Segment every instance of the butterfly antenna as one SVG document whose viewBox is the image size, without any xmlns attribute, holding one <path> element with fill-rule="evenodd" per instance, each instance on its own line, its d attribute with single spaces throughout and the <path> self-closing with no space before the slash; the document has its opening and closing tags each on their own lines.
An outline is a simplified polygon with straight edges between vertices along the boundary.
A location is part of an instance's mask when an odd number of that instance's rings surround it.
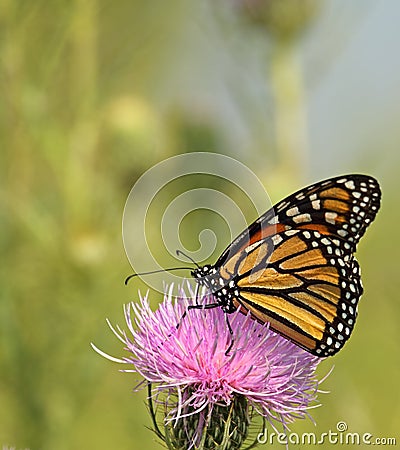
<svg viewBox="0 0 400 450">
<path fill-rule="evenodd" d="M 124 284 L 127 285 L 130 280 L 135 277 L 140 276 L 147 275 L 164 272 L 168 272 L 178 270 L 191 270 L 194 268 L 188 267 L 175 267 L 173 268 L 163 269 L 146 272 L 136 273 L 129 275 L 125 280 Z"/>
<path fill-rule="evenodd" d="M 178 256 L 183 256 L 191 262 L 198 268 L 200 268 L 199 264 L 192 258 L 191 257 L 180 250 L 176 250 L 177 257 Z"/>
</svg>

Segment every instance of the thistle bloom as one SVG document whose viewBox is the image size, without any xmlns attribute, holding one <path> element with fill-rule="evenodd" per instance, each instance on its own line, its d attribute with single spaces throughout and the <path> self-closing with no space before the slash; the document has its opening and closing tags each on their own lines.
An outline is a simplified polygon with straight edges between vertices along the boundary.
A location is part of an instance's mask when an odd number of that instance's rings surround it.
<svg viewBox="0 0 400 450">
<path fill-rule="evenodd" d="M 297 418 L 305 417 L 316 398 L 319 383 L 315 375 L 315 370 L 320 359 L 310 354 L 271 330 L 238 311 L 228 316 L 232 335 L 226 322 L 226 314 L 219 308 L 186 310 L 197 301 L 192 291 L 189 299 L 182 289 L 174 302 L 171 287 L 155 313 L 150 308 L 147 296 L 141 298 L 139 303 L 129 303 L 124 309 L 129 334 L 119 328 L 115 329 L 109 324 L 116 335 L 123 343 L 130 355 L 120 359 L 114 358 L 93 347 L 102 355 L 112 360 L 133 366 L 126 372 L 136 372 L 144 378 L 138 387 L 148 384 L 149 388 L 149 404 L 156 432 L 171 449 L 211 449 L 224 444 L 226 449 L 240 449 L 247 436 L 250 422 L 256 414 L 273 425 L 278 422 L 286 429 L 288 424 Z M 157 423 L 153 403 L 162 410 L 165 433 L 161 433 Z M 216 302 L 210 294 L 201 297 L 201 305 Z M 234 340 L 228 355 L 227 349 Z"/>
</svg>

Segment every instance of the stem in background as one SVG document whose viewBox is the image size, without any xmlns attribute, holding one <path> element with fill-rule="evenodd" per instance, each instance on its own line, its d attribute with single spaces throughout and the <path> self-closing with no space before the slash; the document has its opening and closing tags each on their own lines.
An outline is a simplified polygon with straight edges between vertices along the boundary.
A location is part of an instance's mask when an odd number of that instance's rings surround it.
<svg viewBox="0 0 400 450">
<path fill-rule="evenodd" d="M 305 90 L 297 41 L 292 39 L 287 40 L 278 38 L 275 42 L 271 62 L 271 70 L 270 74 L 271 86 L 275 103 L 274 107 L 275 115 L 275 140 L 278 159 L 278 172 L 295 181 L 301 181 L 306 178 L 309 165 L 306 104 L 305 99 Z"/>
</svg>

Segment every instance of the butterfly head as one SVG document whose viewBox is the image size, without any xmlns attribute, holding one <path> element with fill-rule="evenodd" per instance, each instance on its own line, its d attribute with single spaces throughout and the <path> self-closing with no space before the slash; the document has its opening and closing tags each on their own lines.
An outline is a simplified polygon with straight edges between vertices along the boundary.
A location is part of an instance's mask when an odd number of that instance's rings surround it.
<svg viewBox="0 0 400 450">
<path fill-rule="evenodd" d="M 191 273 L 192 277 L 195 279 L 198 284 L 208 286 L 209 284 L 210 275 L 215 274 L 215 269 L 210 265 L 205 265 L 205 266 L 194 269 Z"/>
<path fill-rule="evenodd" d="M 217 268 L 211 265 L 205 265 L 205 266 L 194 269 L 191 273 L 197 283 L 202 286 L 205 286 L 214 297 L 216 302 L 222 309 L 225 313 L 232 313 L 236 311 L 237 306 L 235 305 L 233 300 L 238 294 L 234 281 L 232 279 L 227 285 L 227 280 L 223 279 L 220 275 Z"/>
</svg>

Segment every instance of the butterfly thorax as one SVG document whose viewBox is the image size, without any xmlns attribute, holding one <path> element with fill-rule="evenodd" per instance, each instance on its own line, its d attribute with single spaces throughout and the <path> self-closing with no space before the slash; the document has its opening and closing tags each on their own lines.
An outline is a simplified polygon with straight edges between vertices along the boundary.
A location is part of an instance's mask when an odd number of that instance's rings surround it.
<svg viewBox="0 0 400 450">
<path fill-rule="evenodd" d="M 202 286 L 205 286 L 215 298 L 218 304 L 224 312 L 229 313 L 236 311 L 236 307 L 233 300 L 237 294 L 235 281 L 231 280 L 227 285 L 227 280 L 222 277 L 216 267 L 210 265 L 206 265 L 193 270 L 191 273 L 197 283 Z"/>
</svg>

